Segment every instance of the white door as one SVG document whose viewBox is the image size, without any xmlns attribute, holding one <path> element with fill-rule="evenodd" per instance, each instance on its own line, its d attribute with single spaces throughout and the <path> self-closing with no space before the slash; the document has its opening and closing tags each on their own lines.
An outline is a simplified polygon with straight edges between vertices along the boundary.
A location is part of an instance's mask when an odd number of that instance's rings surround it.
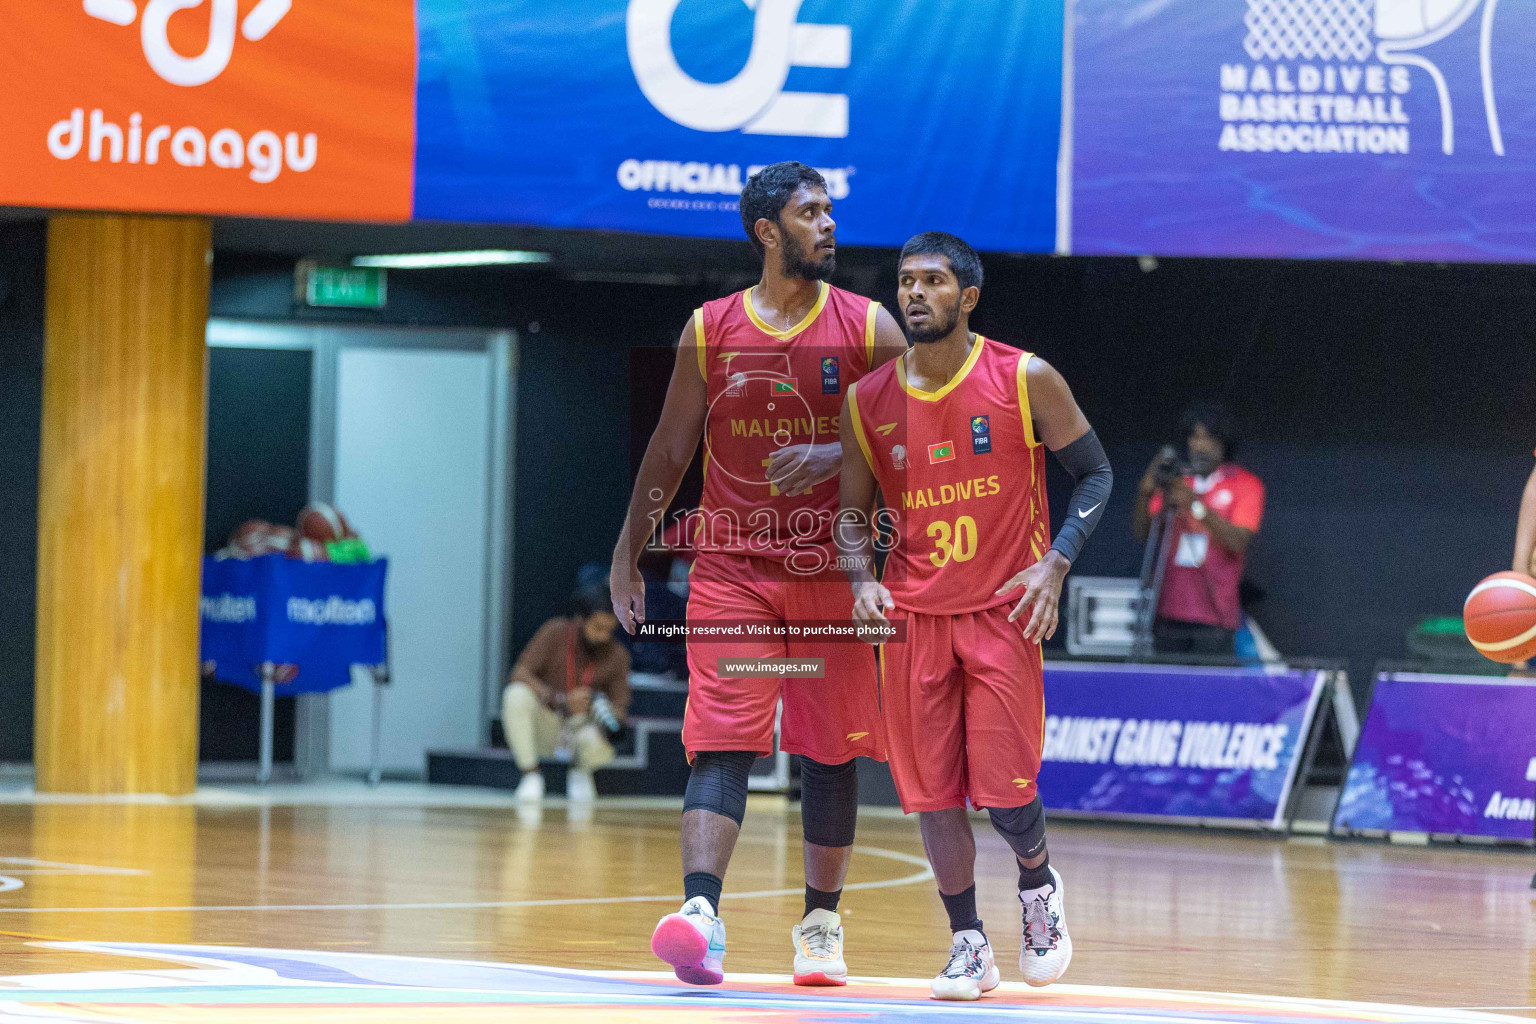
<svg viewBox="0 0 1536 1024">
<path fill-rule="evenodd" d="M 382 734 L 383 770 L 420 774 L 428 748 L 476 747 L 481 742 L 489 644 L 488 579 L 492 575 L 491 506 L 493 483 L 493 357 L 486 351 L 342 346 L 337 354 L 333 499 L 376 554 L 389 558 L 386 604 L 390 630 L 391 683 L 385 694 Z M 333 692 L 329 712 L 331 768 L 348 773 L 369 767 L 372 696 L 365 685 Z"/>
</svg>

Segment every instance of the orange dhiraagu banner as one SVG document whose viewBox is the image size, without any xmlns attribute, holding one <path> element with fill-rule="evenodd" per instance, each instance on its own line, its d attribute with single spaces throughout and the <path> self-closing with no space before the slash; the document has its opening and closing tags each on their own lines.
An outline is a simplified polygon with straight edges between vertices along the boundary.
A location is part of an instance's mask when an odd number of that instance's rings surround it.
<svg viewBox="0 0 1536 1024">
<path fill-rule="evenodd" d="M 412 213 L 416 72 L 415 0 L 0 0 L 0 205 L 220 214 L 306 219 L 403 221 Z"/>
</svg>

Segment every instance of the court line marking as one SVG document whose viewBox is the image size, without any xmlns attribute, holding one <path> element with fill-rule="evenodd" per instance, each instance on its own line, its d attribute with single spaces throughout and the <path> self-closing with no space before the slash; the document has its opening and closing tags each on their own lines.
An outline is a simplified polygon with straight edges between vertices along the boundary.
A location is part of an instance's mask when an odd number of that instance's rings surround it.
<svg viewBox="0 0 1536 1024">
<path fill-rule="evenodd" d="M 58 862 L 18 857 L 0 857 L 0 866 L 10 875 L 55 875 L 62 874 L 144 876 L 151 873 L 147 870 L 117 867 L 111 867 L 65 862 Z M 22 867 L 11 867 L 18 864 Z"/>
<path fill-rule="evenodd" d="M 230 905 L 151 907 L 127 906 L 82 908 L 78 907 L 0 907 L 0 914 L 73 913 L 106 913 L 284 911 L 509 909 L 527 907 L 594 905 L 658 902 L 682 902 L 680 895 L 670 893 L 656 895 L 550 899 L 536 900 L 409 903 L 303 904 L 273 905 Z M 854 846 L 855 853 L 922 866 L 920 871 L 896 878 L 852 883 L 844 886 L 843 892 L 882 889 L 918 884 L 932 880 L 934 875 L 925 858 L 877 847 Z M 803 895 L 803 887 L 726 893 L 721 898 L 734 900 Z"/>
<path fill-rule="evenodd" d="M 1473 1010 L 1358 1001 L 1191 990 L 1066 984 L 1051 985 L 1051 995 L 1115 1001 L 1145 999 L 1155 1006 L 1054 1005 L 1062 1019 L 1153 1024 L 1211 1024 L 1213 1011 L 1329 1010 L 1395 1020 L 1396 1024 L 1442 1024 L 1445 1013 L 1462 1013 L 1461 1023 L 1514 1024 L 1522 1019 L 1480 1014 Z M 727 988 L 711 990 L 710 1005 L 754 1009 L 774 1008 L 776 999 L 798 1010 L 836 1009 L 845 1011 L 875 1008 L 900 1016 L 955 1012 L 970 1015 L 1017 1018 L 1033 1009 L 1028 1003 L 943 1005 L 903 992 L 820 999 L 798 991 L 746 991 Z M 550 966 L 359 952 L 326 954 L 321 957 L 486 968 L 607 981 L 657 982 L 672 989 L 649 993 L 584 993 L 585 1005 L 649 1003 L 688 1005 L 697 1003 L 696 991 L 677 986 L 670 973 L 634 971 L 611 972 Z M 207 968 L 224 979 L 208 978 L 210 992 L 229 985 L 228 974 L 251 966 L 229 957 L 239 953 L 303 957 L 304 951 L 263 948 L 87 941 L 37 942 L 38 946 L 157 960 Z M 449 988 L 427 984 L 406 989 L 527 998 L 534 1005 L 561 1004 L 548 990 Z M 303 987 L 376 990 L 380 983 L 310 982 L 279 977 L 258 987 L 284 988 Z M 929 980 L 851 976 L 849 982 L 857 986 L 927 990 Z M 728 982 L 783 984 L 782 974 L 728 974 Z M 179 971 L 133 971 L 138 975 L 164 976 L 182 984 L 196 980 Z M 1038 996 L 1041 991 L 1011 980 L 999 986 L 1003 991 Z M 124 973 L 109 971 L 72 975 L 66 977 L 110 977 Z M 25 987 L 4 992 L 17 994 L 20 1003 L 30 994 Z M 6 981 L 39 980 L 46 976 L 17 976 Z"/>
</svg>

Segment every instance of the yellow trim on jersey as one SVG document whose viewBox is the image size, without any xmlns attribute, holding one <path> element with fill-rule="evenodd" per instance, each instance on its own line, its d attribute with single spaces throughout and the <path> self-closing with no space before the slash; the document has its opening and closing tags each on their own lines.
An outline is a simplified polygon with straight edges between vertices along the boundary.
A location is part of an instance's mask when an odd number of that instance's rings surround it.
<svg viewBox="0 0 1536 1024">
<path fill-rule="evenodd" d="M 707 490 L 708 477 L 711 461 L 709 447 L 707 441 L 707 431 L 708 427 L 706 421 L 706 440 L 704 446 L 702 470 L 702 485 L 701 490 Z M 706 516 L 701 515 L 697 521 L 691 542 L 696 549 L 700 538 L 703 533 Z M 691 576 L 692 562 L 689 571 Z"/>
<path fill-rule="evenodd" d="M 708 376 L 706 361 L 706 337 L 704 321 L 704 309 L 700 307 L 694 311 L 694 323 L 696 339 L 697 361 L 701 375 L 707 386 Z"/>
<path fill-rule="evenodd" d="M 986 339 L 979 335 L 973 335 L 975 339 L 965 363 L 952 379 L 936 391 L 930 392 L 919 389 L 909 384 L 906 376 L 904 355 L 896 361 L 896 373 L 899 385 L 908 395 L 925 401 L 936 402 L 944 398 L 966 378 L 979 360 L 982 351 L 986 344 Z"/>
<path fill-rule="evenodd" d="M 1035 435 L 1033 425 L 1027 385 L 1027 368 L 1030 361 L 1033 357 L 1033 353 L 1025 352 L 1019 358 L 1016 374 L 1017 380 L 1017 390 L 1020 410 L 1025 438 L 1030 448 L 1038 447 L 1039 443 Z"/>
<path fill-rule="evenodd" d="M 856 394 L 857 381 L 849 385 L 847 393 L 847 400 L 853 428 L 860 448 L 872 473 L 875 473 L 874 460 L 863 426 L 857 403 Z"/>
<path fill-rule="evenodd" d="M 873 367 L 877 314 L 881 303 L 871 300 L 868 307 L 865 335 L 866 355 L 866 372 Z"/>
<path fill-rule="evenodd" d="M 781 331 L 769 325 L 757 314 L 752 301 L 752 294 L 755 290 L 755 286 L 742 292 L 745 312 L 753 324 L 766 334 L 777 340 L 790 340 L 810 327 L 816 320 L 824 309 L 830 294 L 830 286 L 821 281 L 818 299 L 800 323 L 786 331 Z"/>
</svg>

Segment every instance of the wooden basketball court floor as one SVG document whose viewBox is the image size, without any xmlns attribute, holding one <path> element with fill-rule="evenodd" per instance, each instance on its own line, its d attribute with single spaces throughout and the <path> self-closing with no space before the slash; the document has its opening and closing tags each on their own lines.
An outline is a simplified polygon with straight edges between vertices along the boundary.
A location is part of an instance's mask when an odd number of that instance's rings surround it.
<svg viewBox="0 0 1536 1024">
<path fill-rule="evenodd" d="M 1006 984 L 976 1005 L 930 1002 L 925 982 L 944 965 L 947 929 L 913 821 L 882 809 L 865 811 L 844 909 L 849 969 L 864 980 L 841 990 L 797 990 L 787 983 L 790 929 L 802 906 L 798 810 L 778 798 L 753 798 L 722 908 L 728 928 L 727 986 L 703 991 L 676 985 L 647 952 L 653 922 L 679 902 L 678 803 L 605 801 L 581 813 L 557 801 L 521 809 L 500 794 L 419 786 L 327 785 L 205 791 L 185 802 L 99 803 L 0 796 L 0 1022 L 234 1022 L 725 1021 L 921 1021 L 1003 1017 L 1036 1021 L 1489 1021 L 1536 1017 L 1536 915 L 1530 854 L 1463 848 L 1424 848 L 1052 822 L 1051 855 L 1063 874 L 1076 956 L 1062 985 L 1032 991 L 1018 982 L 1019 913 L 1007 849 L 978 821 L 980 904 Z"/>
</svg>

